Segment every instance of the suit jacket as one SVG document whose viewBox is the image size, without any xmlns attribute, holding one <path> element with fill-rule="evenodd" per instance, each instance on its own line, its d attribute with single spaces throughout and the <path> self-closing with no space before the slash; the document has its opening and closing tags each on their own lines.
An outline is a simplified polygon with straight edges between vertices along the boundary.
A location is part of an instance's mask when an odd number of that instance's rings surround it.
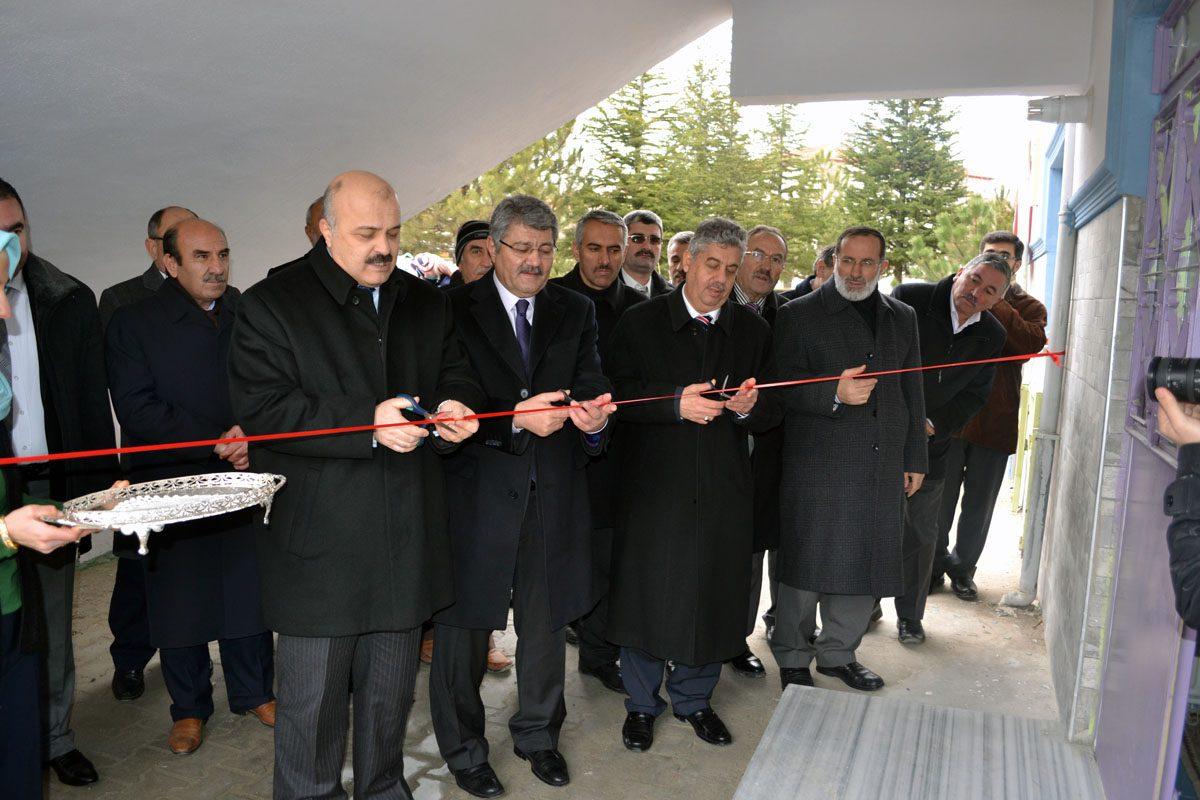
<svg viewBox="0 0 1200 800">
<path fill-rule="evenodd" d="M 751 462 L 753 475 L 754 515 L 754 552 L 777 549 L 780 529 L 780 490 L 784 427 L 781 421 L 769 429 L 753 434 L 754 444 L 751 454 Z M 782 293 L 772 292 L 765 300 L 761 316 L 773 328 L 779 309 L 787 302 Z M 762 382 L 768 379 L 766 375 L 758 376 Z"/>
<path fill-rule="evenodd" d="M 149 268 L 139 275 L 118 283 L 103 290 L 99 299 L 99 311 L 102 327 L 107 328 L 114 312 L 120 307 L 131 304 L 153 295 L 164 282 L 164 276 L 152 263 Z"/>
<path fill-rule="evenodd" d="M 620 408 L 620 471 L 639 477 L 645 490 L 623 492 L 617 505 L 607 636 L 613 642 L 693 666 L 733 658 L 745 649 L 753 539 L 753 497 L 748 432 L 766 430 L 778 423 L 778 407 L 765 391 L 746 420 L 728 411 L 703 426 L 679 418 L 677 401 L 667 400 L 628 405 Z M 726 302 L 713 325 L 703 329 L 688 315 L 681 290 L 634 307 L 620 320 L 613 338 L 610 370 L 618 399 L 677 394 L 684 386 L 728 375 L 730 387 L 764 373 L 770 356 L 770 329 L 758 315 L 734 302 Z"/>
<path fill-rule="evenodd" d="M 51 452 L 113 448 L 114 434 L 104 366 L 103 339 L 94 293 L 83 283 L 59 270 L 49 262 L 30 253 L 23 268 L 30 297 L 39 357 L 47 439 Z M 120 472 L 115 456 L 52 462 L 49 467 L 50 493 L 54 500 L 67 500 L 108 487 Z M 74 548 L 64 547 L 48 558 L 52 559 L 73 557 Z M 80 544 L 80 552 L 90 548 L 90 538 Z"/>
<path fill-rule="evenodd" d="M 645 296 L 624 284 L 618 276 L 606 290 L 598 292 L 584 284 L 577 264 L 571 272 L 550 282 L 573 290 L 588 298 L 595 308 L 598 336 L 598 349 L 602 368 L 608 376 L 609 343 L 618 321 L 628 309 L 647 300 Z M 619 440 L 614 437 L 608 450 L 593 458 L 587 467 L 587 471 L 594 529 L 599 532 L 595 540 L 597 547 L 595 558 L 600 562 L 596 577 L 606 581 L 611 545 L 612 505 L 618 486 L 613 471 Z M 605 587 L 599 584 L 596 591 L 603 592 Z"/>
<path fill-rule="evenodd" d="M 912 307 L 917 315 L 922 361 L 924 366 L 992 358 L 998 356 L 1006 339 L 1003 326 L 987 311 L 978 320 L 954 335 L 950 315 L 950 300 L 954 276 L 949 276 L 934 284 L 922 282 L 905 283 L 895 287 L 891 295 Z M 942 478 L 945 474 L 944 458 L 953 436 L 983 407 L 991 389 L 996 365 L 977 365 L 922 372 L 926 417 L 933 423 L 935 432 L 928 442 L 930 462 L 928 478 Z"/>
<path fill-rule="evenodd" d="M 837 594 L 892 596 L 903 592 L 901 551 L 905 472 L 927 473 L 928 465 L 922 381 L 919 372 L 880 377 L 867 404 L 856 406 L 835 404 L 836 380 L 780 389 L 786 404 L 781 490 L 781 530 L 777 569 L 778 581 L 794 588 Z M 786 304 L 777 317 L 773 347 L 781 380 L 840 375 L 843 370 L 865 363 L 869 372 L 919 367 L 921 359 L 915 311 L 897 299 L 878 294 L 875 334 L 830 280 L 815 292 Z"/>
<path fill-rule="evenodd" d="M 239 292 L 230 286 L 217 302 L 217 326 L 173 278 L 165 280 L 154 294 L 116 310 L 106 330 L 106 357 L 113 403 L 126 445 L 137 445 L 216 438 L 235 425 L 228 384 L 227 361 Z M 250 511 L 175 524 L 153 535 L 146 566 L 147 602 L 151 642 L 157 647 L 185 647 L 225 638 L 239 638 L 263 632 L 257 563 Z M 232 471 L 232 464 L 219 458 L 211 447 L 133 454 L 126 460 L 133 480 L 152 480 L 193 474 Z"/>
<path fill-rule="evenodd" d="M 446 484 L 450 498 L 449 526 L 454 556 L 455 604 L 437 615 L 438 622 L 464 628 L 497 630 L 506 625 L 520 530 L 531 496 L 538 500 L 543 535 L 552 629 L 556 629 L 585 614 L 594 602 L 592 583 L 592 541 L 588 489 L 584 470 L 591 454 L 603 447 L 608 427 L 595 447 L 569 421 L 550 437 L 537 437 L 523 430 L 514 435 L 511 416 L 481 421 L 479 432 L 448 460 Z M 531 377 L 527 377 L 518 342 L 490 271 L 480 280 L 448 291 L 457 330 L 487 398 L 480 411 L 510 411 L 519 401 L 543 392 L 570 388 L 573 399 L 590 399 L 611 390 L 600 369 L 594 308 L 590 301 L 574 292 L 549 282 L 535 297 L 531 341 Z M 530 483 L 536 469 L 537 491 L 531 495 Z"/>
<path fill-rule="evenodd" d="M 431 437 L 412 452 L 402 454 L 374 444 L 372 431 L 268 442 L 250 447 L 252 469 L 285 475 L 289 483 L 276 495 L 268 526 L 259 520 L 258 545 L 265 621 L 270 629 L 295 636 L 336 636 L 413 628 L 453 601 L 451 569 L 440 441 Z M 442 292 L 405 273 L 394 271 L 380 290 L 379 312 L 323 247 L 317 247 L 301 262 L 267 277 L 242 295 L 232 341 L 229 368 L 234 417 L 249 435 L 373 424 L 376 404 L 399 393 L 415 394 L 428 409 L 451 397 L 479 410 L 484 399 L 455 334 L 449 301 Z"/>
</svg>

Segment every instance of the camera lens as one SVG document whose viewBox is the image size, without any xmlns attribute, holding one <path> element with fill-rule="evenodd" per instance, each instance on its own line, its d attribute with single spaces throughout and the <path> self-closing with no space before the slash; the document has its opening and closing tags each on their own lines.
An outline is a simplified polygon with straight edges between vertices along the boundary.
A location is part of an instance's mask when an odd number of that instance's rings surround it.
<svg viewBox="0 0 1200 800">
<path fill-rule="evenodd" d="M 1156 388 L 1167 388 L 1180 402 L 1195 403 L 1200 402 L 1200 359 L 1154 357 L 1149 363 L 1146 375 L 1146 386 L 1148 394 L 1152 397 Z"/>
</svg>

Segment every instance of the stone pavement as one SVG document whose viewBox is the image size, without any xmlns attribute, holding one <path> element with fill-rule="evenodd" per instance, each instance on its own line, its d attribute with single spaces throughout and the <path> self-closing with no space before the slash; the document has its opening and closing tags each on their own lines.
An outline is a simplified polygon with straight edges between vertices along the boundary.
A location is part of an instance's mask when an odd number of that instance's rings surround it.
<svg viewBox="0 0 1200 800">
<path fill-rule="evenodd" d="M 272 732 L 251 717 L 232 716 L 225 702 L 217 648 L 213 646 L 216 713 L 208 724 L 203 748 L 188 757 L 173 756 L 166 747 L 169 702 L 156 659 L 147 670 L 147 693 L 135 703 L 119 703 L 111 697 L 106 614 L 115 566 L 109 556 L 92 562 L 79 572 L 76 600 L 75 635 L 78 687 L 74 721 L 79 748 L 96 763 L 102 780 L 92 787 L 70 788 L 50 778 L 50 796 L 53 800 L 251 798 L 270 798 L 272 767 Z M 568 648 L 566 696 L 568 713 L 560 744 L 571 768 L 572 784 L 561 790 L 539 783 L 513 754 L 506 723 L 515 706 L 515 674 L 485 677 L 483 690 L 492 740 L 492 763 L 511 797 L 557 800 L 572 798 L 676 798 L 711 800 L 731 798 L 780 696 L 778 674 L 760 625 L 750 643 L 769 669 L 766 680 L 746 680 L 726 669 L 713 702 L 734 735 L 734 744 L 720 749 L 699 741 L 688 726 L 665 714 L 658 722 L 653 750 L 642 755 L 626 751 L 619 740 L 624 711 L 620 698 L 576 671 L 576 650 Z M 895 642 L 894 609 L 884 601 L 885 619 L 866 636 L 858 657 L 889 682 L 881 695 L 946 706 L 993 711 L 1040 719 L 1057 717 L 1038 612 L 997 608 L 1001 595 L 1017 585 L 1021 519 L 1005 513 L 1007 493 L 1003 492 L 978 580 L 983 600 L 965 604 L 946 591 L 931 596 L 925 624 L 930 638 L 922 647 L 908 648 Z M 407 735 L 406 772 L 416 798 L 468 798 L 454 784 L 438 754 L 428 711 L 426 667 L 422 669 Z M 817 675 L 819 688 L 851 692 L 838 681 Z M 515 651 L 511 625 L 499 640 L 508 653 Z"/>
</svg>

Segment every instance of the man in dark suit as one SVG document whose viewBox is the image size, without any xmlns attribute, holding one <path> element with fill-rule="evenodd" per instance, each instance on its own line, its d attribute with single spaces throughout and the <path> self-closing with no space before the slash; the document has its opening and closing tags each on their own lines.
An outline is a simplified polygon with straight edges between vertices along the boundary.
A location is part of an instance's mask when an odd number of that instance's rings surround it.
<svg viewBox="0 0 1200 800">
<path fill-rule="evenodd" d="M 925 640 L 923 618 L 938 537 L 938 519 L 948 451 L 953 437 L 985 404 L 993 382 L 996 366 L 987 364 L 924 372 L 922 376 L 928 437 L 929 470 L 919 490 L 908 498 L 905 507 L 904 546 L 904 593 L 894 598 L 898 619 L 898 638 L 901 643 L 918 644 Z M 935 284 L 920 282 L 900 284 L 891 295 L 912 307 L 917 315 L 923 366 L 993 358 L 1000 354 L 1006 335 L 1003 327 L 989 311 L 1004 295 L 1013 275 L 1007 261 L 993 254 L 978 255 L 958 271 Z"/>
<path fill-rule="evenodd" d="M 641 209 L 627 213 L 623 218 L 628 230 L 627 246 L 620 276 L 623 283 L 648 298 L 672 292 L 673 287 L 657 271 L 663 244 L 663 227 L 661 218 L 652 211 Z"/>
<path fill-rule="evenodd" d="M 6 291 L 13 315 L 4 322 L 6 359 L 0 359 L 14 392 L 10 429 L 15 456 L 25 456 L 66 451 L 113 448 L 114 436 L 105 375 L 101 327 L 94 294 L 87 286 L 29 250 L 29 223 L 22 200 L 12 185 L 0 178 L 0 229 L 18 235 L 22 257 Z M 69 718 L 76 689 L 71 625 L 76 556 L 91 546 L 87 539 L 79 545 L 67 545 L 50 554 L 32 556 L 42 591 L 47 646 L 42 685 L 46 692 L 46 749 L 52 769 L 62 782 L 74 786 L 95 782 L 99 777 L 92 763 L 76 748 Z M 28 495 L 63 501 L 109 487 L 118 473 L 117 460 L 108 458 L 33 463 L 20 467 Z"/>
<path fill-rule="evenodd" d="M 603 449 L 607 417 L 614 409 L 596 348 L 595 310 L 589 300 L 561 286 L 547 285 L 558 231 L 557 219 L 546 203 L 526 195 L 512 195 L 499 203 L 491 216 L 488 249 L 495 267 L 487 277 L 450 291 L 455 326 L 488 399 L 484 411 L 514 411 L 518 414 L 483 421 L 478 435 L 449 460 L 446 487 L 451 502 L 449 524 L 453 550 L 455 604 L 435 616 L 435 644 L 430 676 L 430 705 L 439 748 L 460 786 L 475 796 L 492 797 L 504 791 L 488 761 L 484 706 L 479 695 L 490 631 L 506 627 L 510 598 L 518 641 L 516 654 L 518 709 L 509 723 L 516 755 L 529 762 L 536 777 L 553 786 L 569 783 L 567 763 L 556 747 L 564 717 L 565 626 L 593 608 L 591 521 L 585 467 L 589 456 Z"/>
<path fill-rule="evenodd" d="M 595 309 L 601 365 L 607 375 L 608 345 L 617 322 L 627 309 L 646 299 L 641 293 L 625 285 L 618 277 L 626 246 L 627 229 L 621 216 L 599 208 L 584 214 L 575 227 L 573 250 L 577 263 L 571 272 L 550 282 L 576 291 L 591 300 Z M 611 554 L 612 529 L 611 508 L 616 486 L 614 467 L 615 456 L 611 450 L 590 460 L 587 471 L 592 514 L 594 551 L 593 564 L 593 589 L 599 598 L 595 607 L 578 622 L 579 672 L 596 678 L 613 692 L 625 693 L 618 663 L 619 649 L 607 640 L 605 633 L 608 603 L 607 596 Z"/>
<path fill-rule="evenodd" d="M 802 281 L 792 290 L 782 293 L 785 302 L 802 297 L 820 288 L 821 285 L 831 277 L 834 267 L 834 260 L 835 246 L 831 245 L 823 249 L 813 263 L 813 273 Z"/>
<path fill-rule="evenodd" d="M 857 649 L 879 597 L 902 594 L 903 498 L 917 492 L 927 471 L 926 425 L 921 379 L 918 373 L 856 379 L 862 373 L 920 367 L 921 359 L 915 312 L 906 304 L 877 292 L 878 277 L 887 267 L 884 236 L 873 228 L 855 227 L 842 232 L 837 244 L 834 278 L 817 291 L 783 306 L 776 320 L 774 350 L 780 379 L 839 376 L 840 380 L 806 384 L 782 389 L 786 412 L 782 470 L 777 622 L 771 644 L 784 684 L 813 685 L 809 666 L 815 656 L 818 672 L 838 678 L 854 689 L 869 691 L 881 688 L 884 680 L 856 660 Z M 822 614 L 822 630 L 813 643 L 818 603 Z"/>
<path fill-rule="evenodd" d="M 115 667 L 110 689 L 117 701 L 134 701 L 144 693 L 144 669 L 156 651 L 150 643 L 149 625 L 147 617 L 145 575 L 135 540 L 130 537 L 118 536 L 113 539 L 113 551 L 118 560 L 108 614 L 108 624 L 114 640 L 109 649 Z M 196 217 L 193 211 L 177 206 L 169 206 L 154 212 L 148 221 L 145 247 L 152 260 L 150 267 L 142 274 L 113 285 L 102 292 L 99 301 L 100 323 L 105 329 L 116 310 L 154 295 L 165 279 L 166 273 L 162 243 L 164 232 L 182 220 Z M 122 445 L 127 442 L 122 434 Z"/>
<path fill-rule="evenodd" d="M 654 721 L 668 706 L 658 694 L 667 660 L 676 662 L 666 679 L 673 715 L 690 723 L 700 740 L 717 745 L 731 744 L 732 736 L 710 704 L 723 662 L 744 651 L 753 537 L 753 491 L 747 432 L 772 428 L 779 420 L 773 403 L 761 401 L 754 383 L 766 368 L 770 353 L 770 327 L 757 315 L 729 298 L 746 246 L 746 231 L 730 220 L 715 217 L 698 224 L 685 259 L 687 280 L 679 290 L 630 309 L 618 324 L 611 345 L 610 370 L 618 398 L 676 395 L 676 399 L 629 405 L 622 409 L 618 468 L 625 474 L 654 475 L 658 484 L 652 492 L 623 492 L 617 505 L 609 623 L 609 637 L 621 645 L 622 676 L 629 695 L 622 740 L 628 749 L 641 752 L 652 746 Z M 727 398 L 699 393 L 712 388 L 711 375 L 728 387 Z"/>
<path fill-rule="evenodd" d="M 779 488 L 783 430 L 780 424 L 771 429 L 754 434 L 751 443 L 751 457 L 754 485 L 754 558 L 752 563 L 750 597 L 746 636 L 753 632 L 761 595 L 764 557 L 767 561 L 768 580 L 771 605 L 762 617 L 769 630 L 774 624 L 774 608 L 777 592 L 775 576 L 776 551 L 779 535 Z M 785 302 L 775 290 L 787 262 L 787 244 L 780 229 L 765 225 L 757 225 L 748 232 L 746 250 L 733 287 L 733 300 L 759 315 L 770 325 L 774 325 L 778 308 Z M 727 662 L 736 673 L 748 677 L 765 677 L 765 667 L 747 645 L 743 652 Z"/>
<path fill-rule="evenodd" d="M 468 415 L 485 400 L 454 333 L 449 299 L 430 284 L 396 269 L 401 216 L 394 189 L 376 175 L 352 171 L 336 177 L 325 193 L 322 239 L 303 262 L 269 276 L 241 296 L 228 365 L 235 417 L 249 435 L 355 426 L 391 426 L 355 433 L 263 443 L 249 452 L 252 468 L 285 476 L 289 482 L 275 497 L 269 525 L 261 521 L 256 535 L 265 625 L 278 632 L 274 797 L 342 797 L 341 770 L 349 712 L 350 679 L 354 687 L 354 781 L 360 792 L 389 797 L 412 797 L 404 778 L 402 744 L 416 678 L 421 623 L 454 600 L 440 451 L 451 449 L 479 427 L 476 421 L 436 422 L 436 437 L 425 426 L 400 426 L 419 403 L 439 420 Z"/>
<path fill-rule="evenodd" d="M 243 436 L 231 409 L 227 373 L 228 351 L 239 292 L 229 285 L 229 246 L 222 230 L 210 222 L 189 217 L 166 230 L 163 239 L 164 264 L 170 275 L 154 295 L 117 310 L 106 331 L 106 356 L 111 394 L 125 445 L 137 445 Z M 152 535 L 151 555 L 133 564 L 145 569 L 151 645 L 159 649 L 163 675 L 171 698 L 172 728 L 167 745 L 174 754 L 190 754 L 201 746 L 204 725 L 213 712 L 208 642 L 219 641 L 230 709 L 237 714 L 251 713 L 269 727 L 275 723 L 273 641 L 262 621 L 257 566 L 249 511 L 174 525 L 168 531 Z M 248 468 L 247 444 L 241 443 L 184 451 L 132 454 L 127 464 L 134 479 L 141 481 Z"/>
</svg>

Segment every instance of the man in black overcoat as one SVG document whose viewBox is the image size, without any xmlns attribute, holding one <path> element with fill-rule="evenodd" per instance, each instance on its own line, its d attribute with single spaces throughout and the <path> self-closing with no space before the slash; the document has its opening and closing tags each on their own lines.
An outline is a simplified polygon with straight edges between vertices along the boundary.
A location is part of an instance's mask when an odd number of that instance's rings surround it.
<svg viewBox="0 0 1200 800">
<path fill-rule="evenodd" d="M 929 470 L 919 490 L 906 500 L 904 532 L 904 592 L 895 598 L 898 638 L 901 643 L 918 644 L 925 640 L 923 618 L 937 545 L 939 509 L 952 437 L 985 406 L 993 381 L 996 366 L 987 364 L 924 372 L 922 376 L 928 437 Z M 933 284 L 922 282 L 905 283 L 895 287 L 891 296 L 908 304 L 916 311 L 923 366 L 993 358 L 1000 354 L 1006 338 L 1005 328 L 988 310 L 1003 298 L 1013 276 L 1007 260 L 990 253 L 975 257 L 955 274 Z"/>
<path fill-rule="evenodd" d="M 239 294 L 229 284 L 229 248 L 222 229 L 207 221 L 187 217 L 163 233 L 164 264 L 170 275 L 152 296 L 116 310 L 106 331 L 106 357 L 112 400 L 126 446 L 241 436 L 230 402 L 227 372 L 228 353 Z M 262 621 L 257 564 L 249 511 L 177 524 L 151 536 L 150 555 L 133 564 L 144 569 L 151 645 L 159 650 L 164 680 L 171 698 L 172 728 L 167 745 L 175 754 L 190 754 L 201 746 L 203 726 L 214 712 L 207 643 L 218 640 L 230 708 L 236 714 L 252 713 L 266 725 L 275 724 L 273 640 Z M 142 481 L 249 468 L 245 443 L 206 448 L 131 454 L 127 463 L 132 479 Z"/>
<path fill-rule="evenodd" d="M 887 267 L 884 238 L 876 229 L 857 227 L 845 230 L 838 239 L 833 279 L 811 294 L 786 304 L 779 312 L 775 327 L 774 351 L 780 380 L 840 375 L 840 380 L 805 384 L 780 390 L 785 404 L 785 435 L 782 470 L 777 622 L 771 644 L 784 684 L 813 685 L 809 665 L 815 656 L 818 672 L 838 678 L 853 688 L 872 691 L 882 687 L 882 679 L 857 661 L 854 653 L 867 628 L 877 598 L 903 593 L 902 530 L 904 498 L 919 489 L 927 468 L 925 414 L 920 373 L 856 379 L 862 373 L 920 367 L 921 360 L 915 313 L 908 305 L 877 292 L 878 277 Z M 820 635 L 811 643 L 819 602 L 823 622 Z"/>
<path fill-rule="evenodd" d="M 348 723 L 350 678 L 354 685 L 354 781 L 360 792 L 389 797 L 412 797 L 403 773 L 402 745 L 416 677 L 421 623 L 454 600 L 441 454 L 477 429 L 478 422 L 437 422 L 434 437 L 425 426 L 381 427 L 377 430 L 267 442 L 250 449 L 253 469 L 286 476 L 288 483 L 276 496 L 268 525 L 256 515 L 264 622 L 278 633 L 274 797 L 341 796 L 341 767 Z M 378 176 L 358 171 L 338 175 L 326 190 L 320 240 L 303 261 L 268 277 L 241 296 L 230 356 L 230 386 L 236 418 L 249 435 L 357 426 L 399 425 L 414 411 L 408 396 L 440 418 L 465 416 L 485 400 L 454 331 L 449 299 L 431 285 L 396 269 L 401 216 L 394 189 Z"/>
<path fill-rule="evenodd" d="M 627 229 L 622 218 L 609 211 L 598 209 L 586 213 L 576 224 L 573 249 L 577 264 L 571 272 L 550 282 L 573 290 L 589 298 L 595 309 L 601 365 L 607 375 L 608 345 L 617 322 L 627 309 L 646 300 L 645 296 L 617 279 L 626 246 Z M 605 632 L 608 603 L 607 599 L 612 537 L 612 502 L 618 485 L 614 473 L 615 456 L 614 449 L 619 444 L 614 440 L 607 451 L 594 457 L 586 467 L 593 524 L 593 590 L 599 599 L 595 607 L 578 622 L 579 672 L 596 678 L 611 691 L 625 693 L 618 663 L 620 649 L 607 640 Z"/>
<path fill-rule="evenodd" d="M 145 571 L 137 553 L 137 542 L 133 537 L 117 536 L 113 538 L 113 552 L 118 559 L 107 621 L 114 640 L 109 649 L 114 666 L 111 689 L 115 698 L 121 701 L 133 701 L 144 693 L 144 668 L 156 652 L 150 641 L 146 605 Z M 109 287 L 100 294 L 98 307 L 102 326 L 106 328 L 114 312 L 119 308 L 153 296 L 167 276 L 162 245 L 163 233 L 181 220 L 196 217 L 193 211 L 177 206 L 169 206 L 158 210 L 149 218 L 144 246 L 152 261 L 150 266 L 141 274 Z"/>
<path fill-rule="evenodd" d="M 783 433 L 782 425 L 777 425 L 770 430 L 753 435 L 751 441 L 751 459 L 754 481 L 754 552 L 746 631 L 747 638 L 753 632 L 761 595 L 764 558 L 768 563 L 768 580 L 771 605 L 762 617 L 769 630 L 774 624 L 774 606 L 777 593 L 777 583 L 775 579 L 776 553 L 779 535 L 779 488 Z M 787 244 L 780 229 L 765 225 L 757 225 L 747 233 L 747 251 L 738 272 L 733 290 L 733 300 L 761 316 L 772 327 L 779 307 L 785 302 L 775 288 L 787 262 Z M 754 678 L 765 677 L 765 669 L 761 661 L 751 650 L 748 643 L 743 652 L 728 662 L 737 674 Z"/>
<path fill-rule="evenodd" d="M 559 225 L 553 212 L 542 200 L 515 194 L 499 202 L 490 220 L 487 246 L 495 268 L 484 278 L 449 291 L 457 331 L 488 398 L 482 410 L 523 412 L 482 421 L 479 432 L 447 465 L 446 489 L 451 498 L 449 525 L 453 551 L 455 604 L 435 616 L 434 650 L 430 676 L 431 713 L 439 748 L 460 786 L 473 795 L 491 797 L 504 791 L 489 763 L 484 707 L 479 695 L 490 631 L 506 627 L 510 600 L 518 642 L 516 654 L 518 709 L 508 722 L 517 756 L 530 762 L 534 776 L 555 787 L 569 783 L 568 765 L 557 747 L 564 717 L 565 627 L 592 608 L 592 525 L 584 466 L 604 446 L 611 396 L 597 353 L 595 312 L 591 303 L 576 292 L 548 283 Z M 571 406 L 550 405 L 570 400 Z"/>
<path fill-rule="evenodd" d="M 655 491 L 622 493 L 617 505 L 608 631 L 611 640 L 621 645 L 622 676 L 629 696 L 622 740 L 629 749 L 642 752 L 652 745 L 654 719 L 667 708 L 659 693 L 667 660 L 676 662 L 666 681 L 674 716 L 690 723 L 701 740 L 723 746 L 733 738 L 710 704 L 723 662 L 744 651 L 753 540 L 753 497 L 748 432 L 765 431 L 779 422 L 774 404 L 759 399 L 754 380 L 766 371 L 770 350 L 770 328 L 759 316 L 728 299 L 746 247 L 746 231 L 730 220 L 715 217 L 698 224 L 685 259 L 687 278 L 681 289 L 630 309 L 618 324 L 611 345 L 610 371 L 619 399 L 678 395 L 674 398 L 622 407 L 618 470 L 656 478 Z M 730 399 L 699 393 L 713 387 L 713 377 Z"/>
</svg>

